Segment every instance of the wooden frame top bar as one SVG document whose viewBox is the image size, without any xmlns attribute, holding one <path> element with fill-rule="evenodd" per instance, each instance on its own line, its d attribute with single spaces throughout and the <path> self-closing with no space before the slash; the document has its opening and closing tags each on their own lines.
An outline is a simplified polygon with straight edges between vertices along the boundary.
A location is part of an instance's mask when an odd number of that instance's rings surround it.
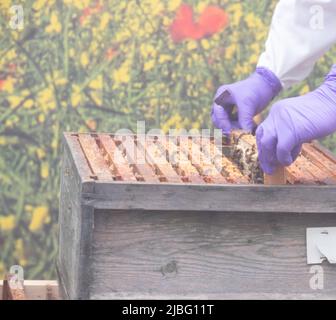
<svg viewBox="0 0 336 320">
<path fill-rule="evenodd" d="M 133 135 L 116 136 L 109 133 L 64 133 L 64 138 L 73 158 L 82 179 L 86 181 L 107 182 L 143 183 L 155 184 L 236 185 L 254 185 L 250 177 L 246 176 L 240 165 L 221 149 L 224 145 L 217 144 L 212 137 L 205 137 L 183 136 L 178 138 L 170 136 L 144 135 L 139 136 Z M 336 158 L 329 152 L 315 143 L 305 144 L 296 162 L 285 169 L 287 185 L 293 184 L 316 185 L 336 185 Z M 246 144 L 253 144 L 253 137 L 240 135 Z M 225 145 L 226 150 L 231 147 Z"/>
</svg>

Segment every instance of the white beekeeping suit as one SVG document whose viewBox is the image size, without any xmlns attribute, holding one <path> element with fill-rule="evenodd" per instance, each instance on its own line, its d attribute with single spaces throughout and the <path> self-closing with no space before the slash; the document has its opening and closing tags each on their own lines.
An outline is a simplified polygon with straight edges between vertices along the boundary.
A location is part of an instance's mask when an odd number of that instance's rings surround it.
<svg viewBox="0 0 336 320">
<path fill-rule="evenodd" d="M 280 80 L 284 88 L 286 88 L 306 78 L 312 70 L 316 61 L 336 42 L 336 0 L 280 0 L 276 7 L 273 17 L 267 41 L 266 42 L 266 48 L 259 58 L 258 67 L 265 67 L 272 71 Z"/>
</svg>

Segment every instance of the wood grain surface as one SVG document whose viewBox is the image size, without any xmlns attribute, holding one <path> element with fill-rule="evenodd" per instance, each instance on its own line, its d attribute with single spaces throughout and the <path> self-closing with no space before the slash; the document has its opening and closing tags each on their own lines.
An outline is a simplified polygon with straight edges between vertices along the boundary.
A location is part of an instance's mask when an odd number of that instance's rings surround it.
<svg viewBox="0 0 336 320">
<path fill-rule="evenodd" d="M 251 214 L 233 213 L 229 214 L 184 212 L 172 212 L 165 214 L 158 212 L 128 212 L 96 211 L 95 216 L 95 229 L 93 237 L 92 264 L 92 280 L 90 288 L 90 296 L 94 298 L 128 298 L 142 296 L 153 298 L 161 296 L 168 296 L 177 298 L 202 296 L 221 299 L 229 296 L 262 297 L 267 298 L 268 294 L 275 296 L 300 297 L 306 296 L 327 298 L 336 296 L 336 271 L 333 265 L 323 264 L 324 290 L 314 290 L 310 288 L 310 280 L 313 276 L 306 262 L 305 236 L 307 227 L 331 226 L 336 224 L 336 214 L 324 214 L 300 215 L 286 214 L 275 216 L 267 213 Z"/>
</svg>

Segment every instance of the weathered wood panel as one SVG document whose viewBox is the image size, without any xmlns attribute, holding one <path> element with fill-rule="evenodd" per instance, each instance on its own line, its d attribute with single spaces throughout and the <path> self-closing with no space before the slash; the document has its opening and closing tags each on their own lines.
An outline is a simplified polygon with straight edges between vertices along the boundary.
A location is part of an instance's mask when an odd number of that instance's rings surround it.
<svg viewBox="0 0 336 320">
<path fill-rule="evenodd" d="M 291 214 L 273 215 L 269 213 L 250 214 L 242 213 L 223 214 L 219 213 L 172 212 L 165 214 L 161 212 L 128 212 L 96 211 L 95 216 L 95 228 L 93 237 L 92 264 L 92 280 L 90 288 L 90 297 L 95 299 L 104 298 L 157 298 L 161 297 L 178 298 L 265 298 L 336 298 L 336 268 L 328 264 L 322 264 L 324 275 L 324 290 L 314 290 L 309 286 L 313 275 L 306 261 L 305 233 L 307 227 L 324 227 L 336 224 L 336 214 Z"/>
<path fill-rule="evenodd" d="M 64 173 L 65 175 L 70 174 L 78 176 L 78 181 L 83 184 L 88 181 L 91 181 L 92 177 L 95 174 L 91 170 L 86 160 L 85 156 L 81 147 L 79 143 L 77 134 L 70 133 L 66 133 L 63 137 L 63 152 L 69 152 L 69 157 L 73 163 L 75 168 L 73 172 L 67 171 L 71 168 L 66 167 Z"/>
<path fill-rule="evenodd" d="M 166 150 L 160 155 L 162 164 L 151 164 L 146 157 L 147 142 L 142 142 L 134 136 L 123 139 L 114 139 L 113 135 L 88 135 L 89 141 L 81 139 L 75 134 L 66 134 L 61 172 L 60 231 L 60 248 L 57 267 L 62 298 L 78 299 L 95 298 L 158 298 L 162 297 L 185 298 L 325 298 L 336 297 L 334 286 L 330 288 L 330 283 L 335 283 L 335 269 L 329 265 L 323 265 L 326 286 L 322 292 L 309 289 L 310 268 L 306 263 L 305 232 L 306 227 L 319 227 L 334 226 L 336 222 L 336 206 L 335 187 L 331 185 L 290 186 L 238 185 L 242 178 L 240 171 L 232 172 L 231 178 L 223 171 L 219 173 L 223 159 L 216 162 L 212 157 L 212 151 L 197 142 L 187 142 L 196 147 L 196 156 L 200 156 L 202 167 L 190 166 L 193 156 L 191 148 L 183 144 L 185 163 L 176 165 L 170 162 L 176 148 L 171 151 Z M 317 182 L 314 176 L 322 168 L 315 158 L 311 159 L 312 165 L 303 169 L 298 166 L 292 173 L 293 182 Z M 156 158 L 156 152 L 166 148 L 159 137 L 151 146 L 149 158 Z M 90 162 L 82 148 L 90 148 L 92 142 L 94 147 Z M 122 163 L 112 163 L 116 151 Z M 105 171 L 101 171 L 100 164 L 93 159 L 97 154 Z M 328 170 L 334 165 L 326 154 L 324 161 L 329 161 Z M 320 175 L 327 180 L 327 171 Z M 324 154 L 323 150 L 317 149 L 316 153 Z M 220 183 L 212 185 L 216 178 Z M 208 167 L 210 172 L 202 173 Z M 319 180 L 318 183 L 332 183 Z M 236 182 L 228 184 L 226 180 Z"/>
<path fill-rule="evenodd" d="M 61 286 L 61 290 L 63 298 L 84 298 L 88 296 L 87 291 L 87 274 L 90 270 L 89 259 L 91 245 L 90 238 L 92 228 L 93 214 L 92 208 L 82 203 L 82 191 L 93 192 L 93 181 L 89 179 L 83 181 L 83 177 L 80 176 L 79 173 L 87 172 L 85 167 L 78 172 L 78 163 L 76 165 L 68 146 L 64 145 L 63 155 L 61 169 L 61 185 L 59 215 L 59 250 L 57 264 L 57 269 Z M 79 162 L 82 166 L 82 161 Z"/>
<path fill-rule="evenodd" d="M 336 204 L 335 189 L 330 186 L 293 186 L 237 185 L 208 185 L 156 184 L 137 183 L 131 184 L 116 182 L 112 184 L 100 182 L 95 182 L 95 194 L 85 193 L 85 196 L 91 199 L 87 202 L 98 208 L 105 209 L 127 209 L 156 210 L 169 211 L 173 210 L 230 212 L 293 212 L 291 213 L 310 212 L 336 212 Z"/>
</svg>

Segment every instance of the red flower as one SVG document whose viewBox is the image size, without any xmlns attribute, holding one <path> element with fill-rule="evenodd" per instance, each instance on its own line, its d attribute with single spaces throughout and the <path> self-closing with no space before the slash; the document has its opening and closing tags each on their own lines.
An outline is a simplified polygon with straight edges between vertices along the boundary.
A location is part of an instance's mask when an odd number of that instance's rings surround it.
<svg viewBox="0 0 336 320">
<path fill-rule="evenodd" d="M 178 10 L 176 14 L 176 16 L 170 27 L 170 31 L 173 41 L 178 42 L 183 40 L 188 37 L 194 32 L 193 12 L 192 7 L 186 4 L 182 4 Z"/>
<path fill-rule="evenodd" d="M 186 39 L 191 39 L 198 40 L 206 36 L 208 36 L 218 32 L 225 28 L 228 23 L 228 18 L 226 12 L 220 8 L 216 6 L 208 6 L 201 14 L 198 22 L 195 22 L 193 18 L 193 10 L 191 6 L 186 4 L 182 4 L 178 10 L 176 16 L 169 29 L 172 38 L 174 42 L 180 42 Z"/>
<path fill-rule="evenodd" d="M 199 24 L 203 31 L 205 35 L 211 35 L 220 31 L 221 31 L 227 26 L 228 22 L 228 17 L 225 11 L 220 8 L 216 6 L 207 6 L 202 13 L 199 18 Z"/>
<path fill-rule="evenodd" d="M 96 1 L 95 6 L 83 8 L 82 13 L 79 20 L 80 20 L 80 24 L 82 25 L 84 24 L 86 19 L 91 17 L 93 15 L 102 11 L 103 7 L 103 5 L 98 1 Z"/>
<path fill-rule="evenodd" d="M 5 80 L 4 79 L 0 79 L 0 89 L 1 91 L 5 83 Z"/>
<path fill-rule="evenodd" d="M 110 48 L 106 51 L 105 55 L 107 59 L 108 60 L 112 60 L 115 56 L 117 53 L 115 49 L 114 48 Z"/>
<path fill-rule="evenodd" d="M 82 11 L 82 15 L 80 17 L 80 24 L 82 25 L 84 24 L 86 19 L 91 16 L 92 12 L 92 9 L 89 7 L 85 8 Z"/>
<path fill-rule="evenodd" d="M 93 10 L 89 7 L 85 8 L 82 10 L 82 16 L 85 17 L 90 16 L 92 14 Z"/>
</svg>

